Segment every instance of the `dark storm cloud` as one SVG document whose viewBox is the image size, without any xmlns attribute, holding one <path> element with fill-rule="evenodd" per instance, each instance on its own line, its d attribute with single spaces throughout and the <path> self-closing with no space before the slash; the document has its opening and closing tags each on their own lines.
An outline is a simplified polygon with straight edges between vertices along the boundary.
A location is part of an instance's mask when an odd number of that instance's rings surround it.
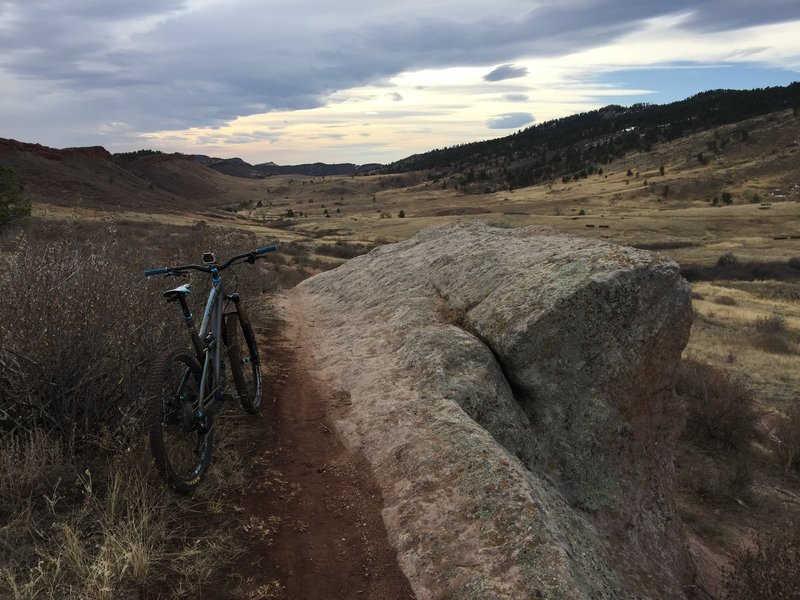
<svg viewBox="0 0 800 600">
<path fill-rule="evenodd" d="M 384 82 L 397 73 L 412 69 L 472 65 L 503 64 L 484 78 L 492 82 L 523 74 L 511 61 L 523 56 L 556 55 L 611 42 L 618 37 L 641 29 L 647 20 L 664 14 L 689 14 L 685 26 L 697 31 L 715 31 L 800 18 L 800 1 L 777 0 L 754 3 L 739 0 L 644 0 L 640 1 L 578 0 L 557 3 L 522 0 L 453 2 L 410 0 L 400 8 L 362 0 L 343 0 L 339 2 L 230 0 L 193 5 L 190 0 L 48 0 L 42 1 L 0 0 L 0 84 L 5 96 L 0 101 L 0 120 L 19 136 L 26 137 L 24 127 L 50 127 L 51 136 L 96 130 L 104 123 L 123 122 L 134 132 L 220 125 L 239 116 L 275 110 L 319 107 L 329 93 L 359 85 Z"/>
<path fill-rule="evenodd" d="M 484 81 L 499 81 L 521 77 L 525 76 L 529 73 L 528 69 L 525 67 L 514 66 L 513 64 L 505 64 L 496 68 L 489 73 L 483 76 Z"/>
<path fill-rule="evenodd" d="M 493 118 L 487 121 L 486 126 L 490 129 L 514 129 L 522 127 L 535 121 L 533 114 L 522 112 L 516 112 L 496 116 Z"/>
</svg>

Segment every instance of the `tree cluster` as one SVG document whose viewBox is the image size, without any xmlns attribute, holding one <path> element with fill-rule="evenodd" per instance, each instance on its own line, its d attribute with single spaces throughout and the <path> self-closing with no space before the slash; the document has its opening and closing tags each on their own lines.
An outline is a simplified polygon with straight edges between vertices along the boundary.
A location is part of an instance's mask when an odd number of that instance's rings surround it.
<svg viewBox="0 0 800 600">
<path fill-rule="evenodd" d="M 29 199 L 24 196 L 23 191 L 23 187 L 12 170 L 4 167 L 0 165 L 0 227 L 15 218 L 29 215 L 31 210 L 31 204 Z"/>
</svg>

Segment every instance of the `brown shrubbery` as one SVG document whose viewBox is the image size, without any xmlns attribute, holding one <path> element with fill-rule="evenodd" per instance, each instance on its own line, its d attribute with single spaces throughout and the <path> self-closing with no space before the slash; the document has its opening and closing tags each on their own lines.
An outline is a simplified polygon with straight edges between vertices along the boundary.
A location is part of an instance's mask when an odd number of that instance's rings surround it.
<svg viewBox="0 0 800 600">
<path fill-rule="evenodd" d="M 756 436 L 756 427 L 760 414 L 749 389 L 740 378 L 731 377 L 716 367 L 694 360 L 683 360 L 680 366 L 676 382 L 676 390 L 684 399 L 687 409 L 687 423 L 676 458 L 679 483 L 706 502 L 723 503 L 747 496 L 752 483 L 752 462 L 748 446 Z"/>
<path fill-rule="evenodd" d="M 742 547 L 734 557 L 725 573 L 727 593 L 725 597 L 729 600 L 774 599 L 784 599 L 797 598 L 800 588 L 800 527 L 796 524 L 789 524 L 785 527 L 768 533 L 760 533 L 752 545 Z"/>
<path fill-rule="evenodd" d="M 741 378 L 728 376 L 724 371 L 710 365 L 694 360 L 684 360 L 681 364 L 676 381 L 676 390 L 686 401 L 688 416 L 686 433 L 696 441 L 716 441 L 732 449 L 742 449 L 755 437 L 755 427 L 760 415 L 750 390 Z"/>
<path fill-rule="evenodd" d="M 321 244 L 316 247 L 315 251 L 319 254 L 344 259 L 350 259 L 367 253 L 375 247 L 361 244 L 352 244 L 339 241 L 334 244 Z"/>
<path fill-rule="evenodd" d="M 732 253 L 728 252 L 720 256 L 715 265 L 687 264 L 681 264 L 681 274 L 689 281 L 740 280 L 744 281 L 765 280 L 775 280 L 780 281 L 800 278 L 800 271 L 798 259 L 793 258 L 786 262 L 752 262 L 740 260 Z"/>
<path fill-rule="evenodd" d="M 800 404 L 796 404 L 787 411 L 786 418 L 779 422 L 774 433 L 775 438 L 773 444 L 773 448 L 776 455 L 786 469 L 800 468 Z"/>
<path fill-rule="evenodd" d="M 716 304 L 728 306 L 736 306 L 738 303 L 735 298 L 727 295 L 718 296 L 714 297 L 711 301 Z"/>
<path fill-rule="evenodd" d="M 172 340 L 187 340 L 178 311 L 160 298 L 163 290 L 186 281 L 193 282 L 195 313 L 204 299 L 205 278 L 145 280 L 142 268 L 197 262 L 203 250 L 214 250 L 223 258 L 271 242 L 240 233 L 224 234 L 207 226 L 160 228 L 122 222 L 55 224 L 31 220 L 0 230 L 0 252 L 4 267 L 0 273 L 0 413 L 0 597 L 21 599 L 106 598 L 136 597 L 154 589 L 173 597 L 190 594 L 217 572 L 233 554 L 231 535 L 217 530 L 209 543 L 193 538 L 183 518 L 192 500 L 175 498 L 145 467 L 146 449 L 141 428 L 141 394 L 152 359 Z M 306 276 L 302 269 L 279 264 L 279 257 L 230 271 L 229 283 L 242 291 L 250 313 L 257 313 L 258 291 L 279 287 L 272 275 L 284 271 L 280 279 Z M 209 500 L 223 488 L 225 471 L 222 453 L 214 476 L 199 494 Z"/>
<path fill-rule="evenodd" d="M 784 319 L 779 316 L 757 318 L 755 325 L 755 333 L 752 342 L 755 346 L 767 352 L 779 354 L 788 354 L 794 351 L 789 338 L 789 333 Z"/>
</svg>

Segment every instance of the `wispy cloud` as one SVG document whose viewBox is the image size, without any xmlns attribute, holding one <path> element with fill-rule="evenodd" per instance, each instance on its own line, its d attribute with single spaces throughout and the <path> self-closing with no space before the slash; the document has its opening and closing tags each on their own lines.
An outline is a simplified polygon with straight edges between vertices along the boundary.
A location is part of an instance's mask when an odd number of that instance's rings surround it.
<svg viewBox="0 0 800 600">
<path fill-rule="evenodd" d="M 483 79 L 487 81 L 499 81 L 521 77 L 523 77 L 528 74 L 528 69 L 523 66 L 517 66 L 510 64 L 505 64 L 494 69 L 490 72 L 484 75 Z"/>
<path fill-rule="evenodd" d="M 516 129 L 533 123 L 534 117 L 532 114 L 523 112 L 517 112 L 515 113 L 509 113 L 495 116 L 487 121 L 487 128 L 492 129 Z"/>
</svg>

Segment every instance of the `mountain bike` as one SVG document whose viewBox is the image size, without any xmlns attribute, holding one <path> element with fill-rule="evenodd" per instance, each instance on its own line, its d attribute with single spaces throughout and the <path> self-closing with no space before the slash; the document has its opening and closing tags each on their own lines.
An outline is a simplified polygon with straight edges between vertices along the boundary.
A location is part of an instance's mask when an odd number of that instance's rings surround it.
<svg viewBox="0 0 800 600">
<path fill-rule="evenodd" d="M 225 401 L 236 398 L 247 412 L 254 414 L 259 411 L 262 401 L 262 376 L 258 350 L 253 330 L 238 292 L 227 294 L 221 273 L 230 266 L 246 262 L 252 264 L 264 254 L 279 249 L 273 245 L 235 256 L 219 265 L 213 253 L 203 253 L 202 265 L 193 264 L 144 270 L 144 276 L 162 275 L 176 277 L 185 276 L 189 270 L 210 274 L 211 286 L 198 332 L 187 300 L 192 284 L 184 284 L 163 293 L 166 302 L 178 302 L 191 339 L 192 351 L 181 348 L 169 349 L 159 356 L 150 373 L 145 390 L 147 405 L 146 426 L 152 453 L 161 477 L 178 492 L 190 493 L 200 484 L 210 464 L 213 448 L 214 418 Z M 222 350 L 224 343 L 236 396 L 230 394 Z"/>
</svg>

